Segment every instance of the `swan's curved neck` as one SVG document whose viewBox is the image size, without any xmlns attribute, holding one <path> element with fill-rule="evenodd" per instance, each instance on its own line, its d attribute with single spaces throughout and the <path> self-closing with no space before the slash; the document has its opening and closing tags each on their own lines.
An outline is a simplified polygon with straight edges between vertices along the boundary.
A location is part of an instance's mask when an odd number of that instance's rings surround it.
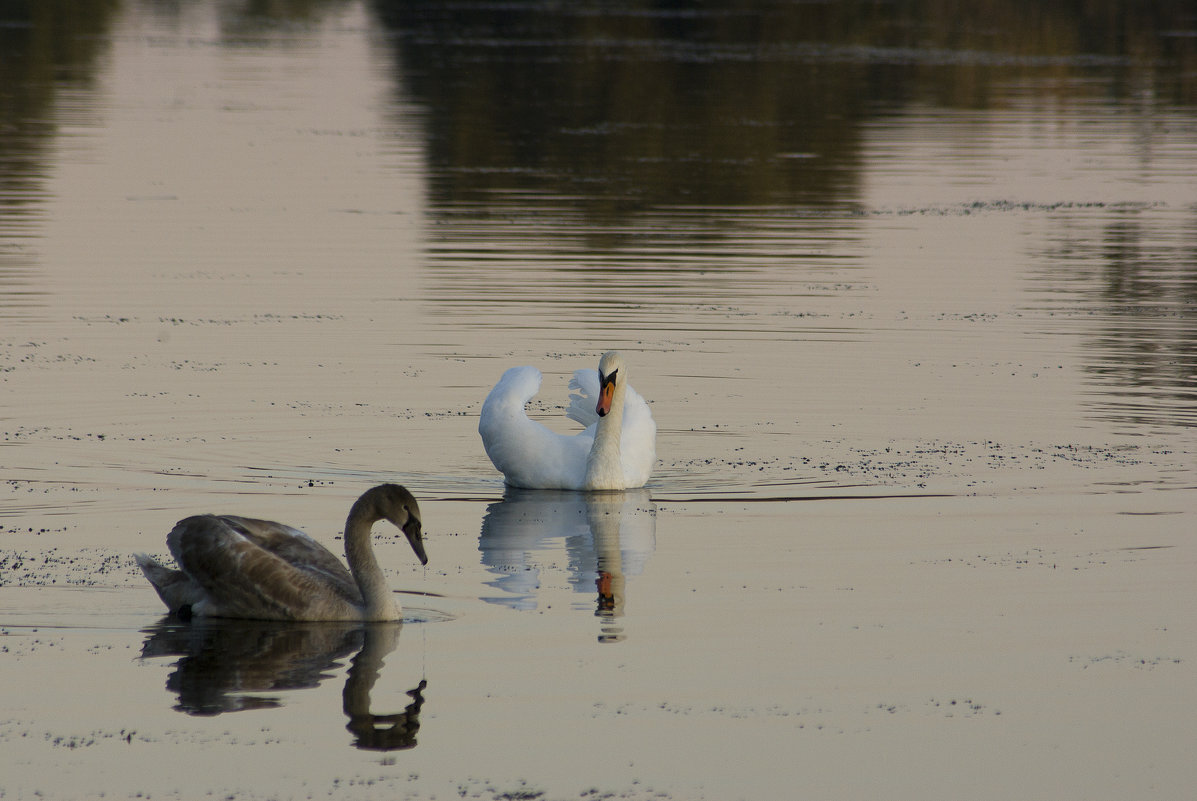
<svg viewBox="0 0 1197 801">
<path fill-rule="evenodd" d="M 615 387 L 609 412 L 598 420 L 594 441 L 587 459 L 584 489 L 591 490 L 623 489 L 625 482 L 622 464 L 620 442 L 621 442 L 625 387 L 622 382 L 618 382 Z"/>
<path fill-rule="evenodd" d="M 364 604 L 363 615 L 364 620 L 392 620 L 399 617 L 398 608 L 374 553 L 371 540 L 372 525 L 379 518 L 355 504 L 346 522 L 345 535 L 346 558 L 351 572 L 361 592 Z"/>
</svg>

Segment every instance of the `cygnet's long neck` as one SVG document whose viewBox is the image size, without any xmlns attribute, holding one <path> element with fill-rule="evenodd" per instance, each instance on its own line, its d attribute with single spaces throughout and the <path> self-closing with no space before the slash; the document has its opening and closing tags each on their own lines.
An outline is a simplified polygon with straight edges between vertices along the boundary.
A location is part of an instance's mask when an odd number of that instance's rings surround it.
<svg viewBox="0 0 1197 801">
<path fill-rule="evenodd" d="M 363 620 L 393 620 L 400 618 L 400 610 L 386 582 L 385 576 L 377 561 L 371 542 L 371 531 L 373 523 L 382 518 L 369 506 L 359 502 L 352 508 L 346 523 L 345 534 L 345 551 L 350 570 L 361 592 L 364 604 Z"/>
<path fill-rule="evenodd" d="M 625 484 L 621 455 L 621 445 L 625 384 L 621 381 L 616 381 L 609 412 L 598 420 L 594 440 L 587 459 L 584 490 L 602 490 L 623 489 Z"/>
</svg>

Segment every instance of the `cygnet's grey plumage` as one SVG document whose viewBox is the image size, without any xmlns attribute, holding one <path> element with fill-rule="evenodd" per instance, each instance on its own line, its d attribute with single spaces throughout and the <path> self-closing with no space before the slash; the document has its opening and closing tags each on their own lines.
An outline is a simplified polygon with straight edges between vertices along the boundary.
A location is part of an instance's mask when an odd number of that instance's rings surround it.
<svg viewBox="0 0 1197 801">
<path fill-rule="evenodd" d="M 371 529 L 374 522 L 385 519 L 401 529 L 423 565 L 427 563 L 418 503 L 408 490 L 393 483 L 370 488 L 353 504 L 346 522 L 344 540 L 349 569 L 332 553 L 302 531 L 280 523 L 228 515 L 198 515 L 181 520 L 167 536 L 167 545 L 180 569 L 169 569 L 144 553 L 134 555 L 140 567 L 171 613 L 185 617 L 200 616 L 274 620 L 329 621 L 377 621 L 401 619 L 401 609 L 387 585 L 371 545 Z"/>
</svg>

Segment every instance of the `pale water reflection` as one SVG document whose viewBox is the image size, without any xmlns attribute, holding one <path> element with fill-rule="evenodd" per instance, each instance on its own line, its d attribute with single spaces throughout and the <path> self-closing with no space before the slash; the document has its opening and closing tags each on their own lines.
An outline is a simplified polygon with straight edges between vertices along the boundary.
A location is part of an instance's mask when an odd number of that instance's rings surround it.
<svg viewBox="0 0 1197 801">
<path fill-rule="evenodd" d="M 398 647 L 402 623 L 358 624 L 318 623 L 292 624 L 208 619 L 182 623 L 169 618 L 148 631 L 140 652 L 143 661 L 179 656 L 166 680 L 166 689 L 177 696 L 176 709 L 191 715 L 209 716 L 248 710 L 259 711 L 283 706 L 287 693 L 317 687 L 340 671 L 344 658 L 353 656 L 345 679 L 342 708 L 356 748 L 371 750 L 402 750 L 416 747 L 427 680 L 423 676 L 407 694 L 410 698 L 402 712 L 380 713 L 373 710 L 371 693 L 383 668 L 385 658 Z"/>
<path fill-rule="evenodd" d="M 482 521 L 479 543 L 482 562 L 496 577 L 487 584 L 503 591 L 505 595 L 484 597 L 487 601 L 525 610 L 536 609 L 541 603 L 538 596 L 544 582 L 563 577 L 575 593 L 596 595 L 594 610 L 601 623 L 600 642 L 620 641 L 625 634 L 617 619 L 626 615 L 627 578 L 641 575 L 654 550 L 657 510 L 647 489 L 600 492 L 533 490 L 507 487 L 502 500 L 488 506 Z M 567 562 L 557 565 L 563 548 Z"/>
</svg>

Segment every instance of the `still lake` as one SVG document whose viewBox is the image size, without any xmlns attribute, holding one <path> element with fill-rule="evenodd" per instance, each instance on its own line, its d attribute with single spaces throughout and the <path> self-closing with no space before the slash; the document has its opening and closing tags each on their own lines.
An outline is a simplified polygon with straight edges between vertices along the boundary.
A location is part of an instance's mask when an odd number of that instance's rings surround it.
<svg viewBox="0 0 1197 801">
<path fill-rule="evenodd" d="M 1197 636 L 1197 19 L 1187 3 L 985 3 L 764 2 L 751 4 L 283 2 L 89 0 L 0 6 L 0 798 L 412 798 L 416 799 L 1187 798 L 1197 782 Z M 403 626 L 284 626 L 171 621 L 131 560 L 135 550 L 165 555 L 165 535 L 179 518 L 205 511 L 271 518 L 302 527 L 336 552 L 349 503 L 371 484 L 401 482 L 420 498 L 430 564 L 422 569 L 398 533 L 378 527 L 379 560 L 407 610 Z M 507 490 L 483 451 L 476 427 L 483 398 L 507 366 L 534 364 L 545 376 L 530 415 L 565 433 L 568 376 L 618 348 L 658 424 L 658 467 L 645 490 L 611 495 Z"/>
</svg>

